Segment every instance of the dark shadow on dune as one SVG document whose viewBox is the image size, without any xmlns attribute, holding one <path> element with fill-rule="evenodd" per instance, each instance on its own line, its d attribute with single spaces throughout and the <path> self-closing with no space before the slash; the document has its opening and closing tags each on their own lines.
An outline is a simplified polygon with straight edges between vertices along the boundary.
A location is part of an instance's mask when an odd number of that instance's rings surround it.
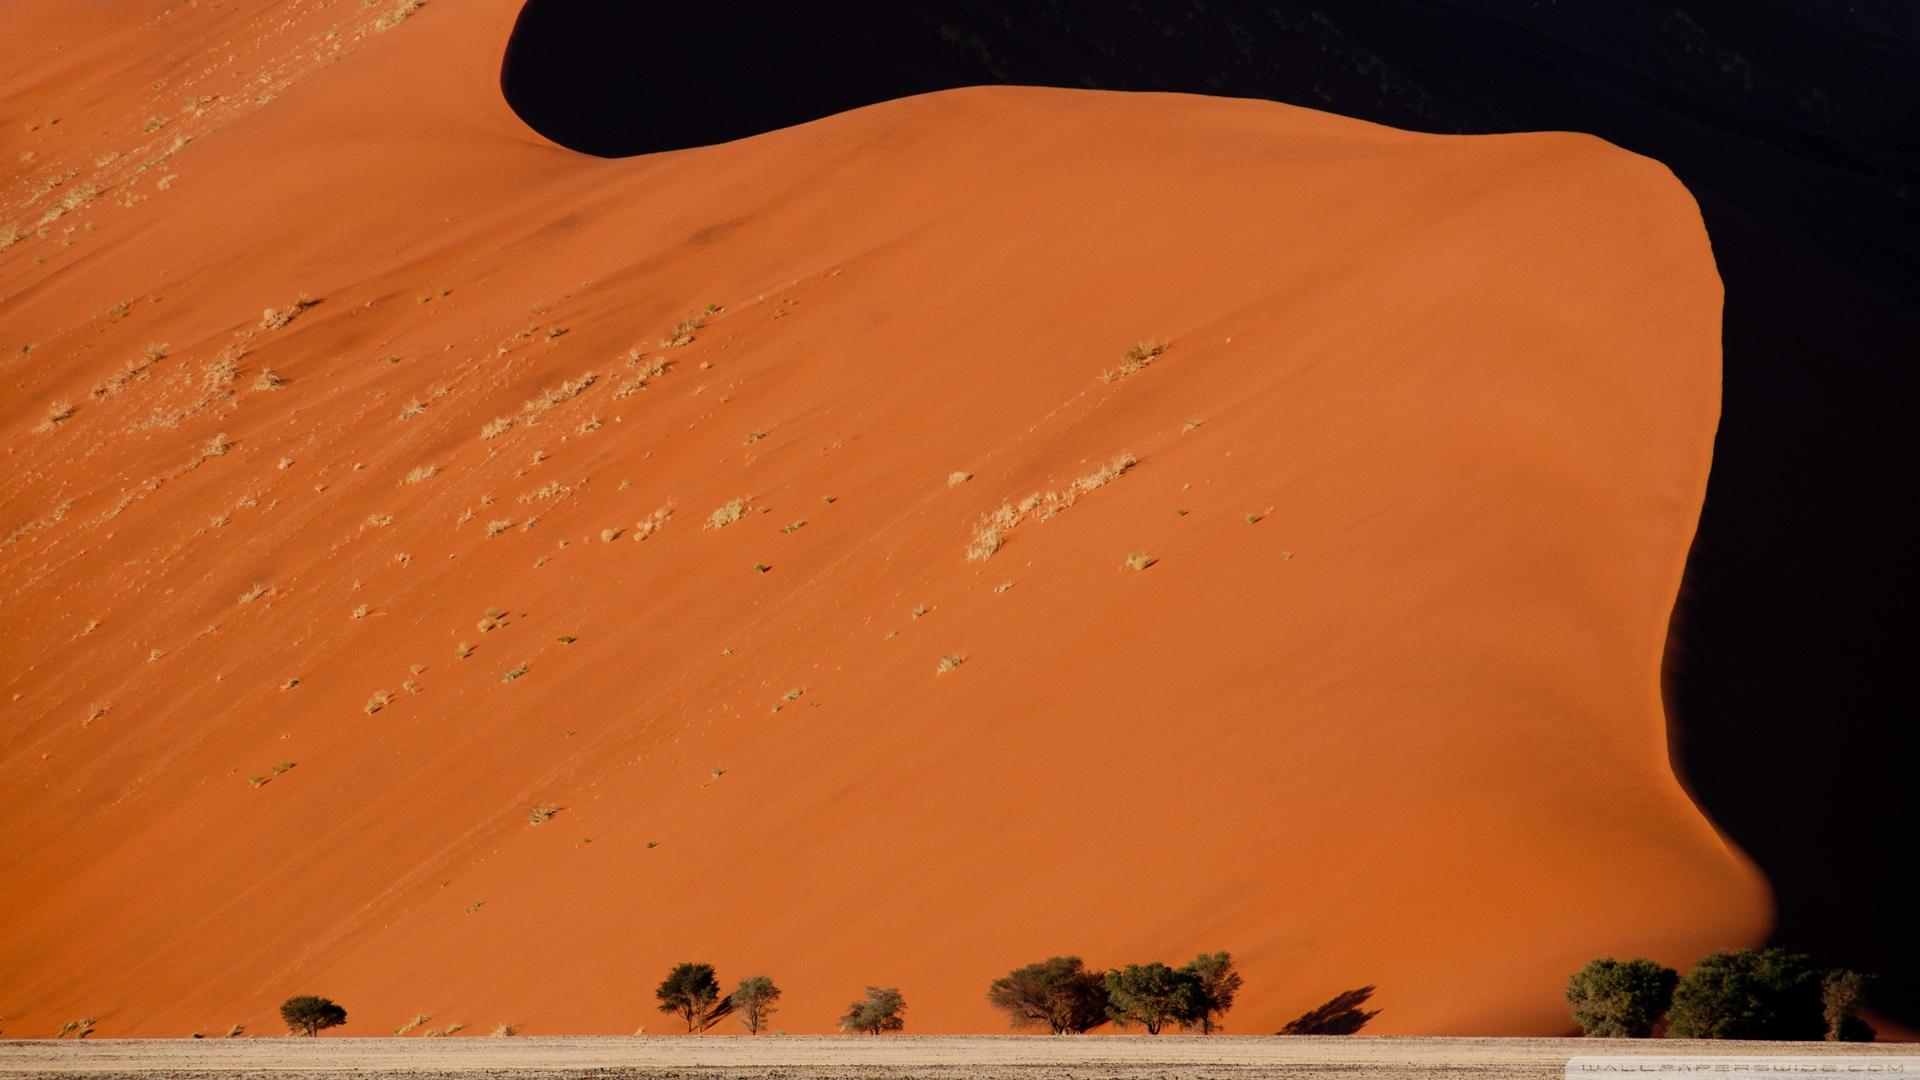
<svg viewBox="0 0 1920 1080">
<path fill-rule="evenodd" d="M 1669 652 L 1667 687 L 1674 761 L 1702 806 L 1766 870 L 1779 895 L 1777 942 L 1814 952 L 1823 963 L 1883 972 L 1879 1001 L 1894 1018 L 1920 1023 L 1920 926 L 1894 880 L 1920 816 L 1904 788 L 1914 760 L 1912 564 L 1905 462 L 1914 458 L 1913 395 L 1920 312 L 1914 201 L 1920 181 L 1919 9 L 1903 0 L 1547 5 L 1488 0 L 1411 0 L 1319 5 L 1291 0 L 938 0 L 896 5 L 633 4 L 624 0 L 529 0 L 506 55 L 501 82 L 510 105 L 538 132 L 585 153 L 618 156 L 725 141 L 907 94 L 966 85 L 1011 83 L 1246 96 L 1299 104 L 1405 128 L 1452 133 L 1561 129 L 1590 132 L 1668 164 L 1698 199 L 1726 286 L 1724 414 L 1711 481 Z"/>
<path fill-rule="evenodd" d="M 1282 1035 L 1354 1035 L 1382 1011 L 1363 1009 L 1377 988 L 1373 984 L 1343 992 L 1287 1023 L 1277 1034 Z"/>
</svg>

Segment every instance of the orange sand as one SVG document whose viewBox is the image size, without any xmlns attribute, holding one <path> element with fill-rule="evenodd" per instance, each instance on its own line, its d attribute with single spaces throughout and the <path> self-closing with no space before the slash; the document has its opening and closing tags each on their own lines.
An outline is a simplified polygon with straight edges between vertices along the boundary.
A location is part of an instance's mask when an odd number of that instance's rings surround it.
<svg viewBox="0 0 1920 1080">
<path fill-rule="evenodd" d="M 1704 487 L 1717 412 L 1719 283 L 1695 205 L 1666 169 L 1582 135 L 1433 138 L 1259 101 L 996 88 L 904 99 L 729 145 L 618 162 L 581 158 L 526 131 L 497 91 L 512 0 L 437 2 L 381 33 L 382 6 L 28 2 L 0 5 L 0 238 L 91 183 L 99 192 L 0 254 L 0 708 L 0 1030 L 34 1036 L 89 1015 L 104 1037 L 268 1029 L 288 993 L 324 992 L 350 1008 L 349 1034 L 381 1034 L 413 1014 L 542 1032 L 667 1031 L 650 989 L 669 962 L 707 958 L 728 979 L 766 971 L 787 990 L 778 1027 L 823 1032 L 867 982 L 902 987 L 914 1032 L 1001 1031 L 983 990 L 1011 965 L 1070 951 L 1097 965 L 1232 949 L 1248 981 L 1228 1029 L 1257 1034 L 1347 987 L 1377 983 L 1378 1033 L 1562 1032 L 1564 977 L 1594 954 L 1647 954 L 1673 964 L 1763 938 L 1771 913 L 1764 882 L 1695 810 L 1669 770 L 1657 673 L 1665 628 Z M 1065 487 L 1125 450 L 1139 465 L 1045 522 L 1028 516 L 985 563 L 965 558 L 976 521 L 1006 501 Z M 1128 344 L 1154 336 L 1172 344 L 1149 370 L 1103 383 Z M 89 393 L 154 341 L 168 355 L 100 398 Z M 670 325 L 711 303 L 722 307 L 685 347 L 659 346 Z M 592 371 L 591 387 L 537 415 L 524 401 Z M 279 330 L 258 327 L 302 292 L 322 302 Z M 672 367 L 633 392 L 632 346 Z M 749 512 L 723 530 L 701 525 L 735 496 Z M 672 518 L 640 543 L 634 525 L 663 506 Z M 244 343 L 232 382 L 206 367 Z"/>
</svg>

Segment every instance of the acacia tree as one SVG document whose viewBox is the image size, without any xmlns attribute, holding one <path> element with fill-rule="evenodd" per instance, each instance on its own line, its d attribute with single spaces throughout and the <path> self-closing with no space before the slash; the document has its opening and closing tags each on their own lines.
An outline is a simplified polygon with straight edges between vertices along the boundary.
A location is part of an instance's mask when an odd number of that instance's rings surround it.
<svg viewBox="0 0 1920 1080">
<path fill-rule="evenodd" d="M 903 1014 L 906 1005 L 899 989 L 868 986 L 864 997 L 851 1003 L 848 1010 L 841 1019 L 840 1028 L 845 1031 L 876 1035 L 904 1030 Z"/>
<path fill-rule="evenodd" d="M 991 984 L 987 996 L 990 1004 L 1006 1013 L 1012 1027 L 1045 1026 L 1054 1034 L 1083 1033 L 1106 1021 L 1108 998 L 1103 975 L 1087 970 L 1079 956 L 1055 957 L 1016 969 Z"/>
<path fill-rule="evenodd" d="M 1107 972 L 1103 981 L 1109 1000 L 1106 1013 L 1120 1027 L 1138 1022 L 1151 1035 L 1157 1035 L 1168 1022 L 1176 1023 L 1192 1015 L 1193 986 L 1191 982 L 1163 963 L 1157 961 L 1146 964 L 1135 964 Z"/>
<path fill-rule="evenodd" d="M 779 999 L 781 992 L 769 977 L 764 975 L 741 979 L 729 999 L 732 1008 L 738 1015 L 738 1020 L 751 1036 L 759 1034 L 769 1017 L 776 1011 L 774 1003 Z"/>
<path fill-rule="evenodd" d="M 1807 956 L 1776 948 L 1759 951 L 1744 949 L 1711 953 L 1679 980 L 1672 997 L 1668 1035 L 1677 1038 L 1772 1039 L 1788 1040 L 1820 1039 L 1827 1028 L 1823 1015 L 1821 978 Z"/>
<path fill-rule="evenodd" d="M 1647 1038 L 1670 1006 L 1679 977 L 1674 970 L 1644 958 L 1622 962 L 1609 958 L 1594 959 L 1569 979 L 1565 992 L 1574 1019 L 1586 1036 Z"/>
<path fill-rule="evenodd" d="M 1190 988 L 1187 1013 L 1179 1018 L 1182 1028 L 1197 1028 L 1204 1034 L 1211 1034 L 1231 1007 L 1243 980 L 1235 968 L 1230 954 L 1225 951 L 1199 954 L 1176 973 Z"/>
<path fill-rule="evenodd" d="M 344 1025 L 347 1019 L 346 1009 L 329 999 L 313 995 L 298 995 L 288 998 L 280 1007 L 280 1014 L 290 1034 L 316 1037 L 319 1030 Z"/>
<path fill-rule="evenodd" d="M 688 962 L 675 965 L 655 991 L 660 1011 L 681 1017 L 685 1021 L 687 1033 L 703 1031 L 732 1009 L 731 1000 L 722 1003 L 720 989 L 712 964 Z"/>
<path fill-rule="evenodd" d="M 1873 1041 L 1876 1033 L 1873 1027 L 1857 1015 L 1866 1005 L 1866 992 L 1874 976 L 1842 969 L 1827 972 L 1822 981 L 1822 996 L 1824 1019 L 1827 1026 L 1826 1039 L 1830 1041 Z"/>
</svg>

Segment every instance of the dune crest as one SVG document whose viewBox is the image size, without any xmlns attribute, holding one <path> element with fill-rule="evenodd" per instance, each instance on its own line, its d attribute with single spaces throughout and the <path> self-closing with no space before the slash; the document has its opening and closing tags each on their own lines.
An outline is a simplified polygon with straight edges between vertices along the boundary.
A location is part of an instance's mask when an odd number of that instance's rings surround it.
<svg viewBox="0 0 1920 1080">
<path fill-rule="evenodd" d="M 1718 406 L 1718 277 L 1692 200 L 1662 167 L 1580 135 L 1433 138 L 1264 102 L 1001 88 L 911 97 L 728 145 L 616 162 L 578 157 L 528 133 L 498 98 L 497 67 L 515 4 L 476 0 L 418 8 L 125 5 L 140 18 L 64 43 L 64 4 L 26 3 L 0 11 L 0 38 L 31 43 L 0 90 L 9 128 L 0 251 L 1 600 L 0 783 L 16 810 L 0 822 L 0 1001 L 12 1035 L 91 1015 L 104 1036 L 268 1028 L 287 993 L 327 993 L 370 1035 L 419 1012 L 546 1033 L 665 1030 L 647 991 L 673 961 L 710 960 L 726 980 L 767 972 L 786 990 L 776 1027 L 824 1032 L 868 982 L 903 988 L 912 1032 L 1000 1031 L 984 988 L 1011 966 L 1070 951 L 1099 966 L 1229 948 L 1248 980 L 1227 1029 L 1264 1033 L 1346 988 L 1375 984 L 1373 1032 L 1555 1033 L 1568 1027 L 1559 987 L 1591 955 L 1642 953 L 1672 963 L 1765 936 L 1766 887 L 1693 807 L 1669 770 L 1657 675 L 1664 633 L 1705 482 Z M 1018 520 L 982 558 L 968 551 L 1003 506 Z M 1166 344 L 1149 365 L 1103 380 L 1142 339 Z"/>
</svg>

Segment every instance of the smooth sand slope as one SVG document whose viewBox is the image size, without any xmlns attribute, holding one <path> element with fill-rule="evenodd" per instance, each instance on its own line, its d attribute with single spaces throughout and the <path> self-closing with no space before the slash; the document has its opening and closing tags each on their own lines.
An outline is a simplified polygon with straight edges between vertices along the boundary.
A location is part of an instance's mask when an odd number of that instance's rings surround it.
<svg viewBox="0 0 1920 1080">
<path fill-rule="evenodd" d="M 1762 938 L 1771 915 L 1764 884 L 1691 805 L 1669 770 L 1657 677 L 1666 621 L 1701 498 L 1717 412 L 1719 284 L 1694 204 L 1663 168 L 1582 136 L 1423 137 L 1269 103 L 1002 88 L 906 99 L 724 146 L 620 162 L 588 159 L 539 141 L 502 104 L 496 80 L 513 2 L 433 3 L 384 30 L 388 5 L 117 3 L 109 20 L 42 0 L 0 9 L 9 72 L 0 78 L 0 225 L 25 232 L 0 255 L 0 717 L 0 1031 L 37 1037 L 86 1015 L 104 1036 L 271 1029 L 282 997 L 318 991 L 349 1006 L 349 1034 L 381 1034 L 419 1011 L 481 1031 L 507 1019 L 539 1032 L 666 1031 L 649 991 L 669 962 L 710 959 L 725 980 L 766 971 L 786 989 L 779 1027 L 823 1032 L 868 982 L 905 990 L 910 1031 L 999 1031 L 984 986 L 1014 964 L 1071 951 L 1098 965 L 1232 949 L 1248 980 L 1229 1030 L 1258 1034 L 1346 988 L 1378 984 L 1376 1032 L 1556 1033 L 1568 1027 L 1559 987 L 1591 955 L 1646 954 L 1671 963 Z M 981 519 L 1009 503 L 1019 518 L 984 562 L 966 555 Z M 1139 338 L 1171 343 L 1146 371 L 1102 381 Z M 1138 464 L 1098 489 L 1073 488 L 1124 452 Z M 688 345 L 662 346 L 675 323 L 713 305 Z M 703 528 L 733 498 L 741 519 Z"/>
</svg>

